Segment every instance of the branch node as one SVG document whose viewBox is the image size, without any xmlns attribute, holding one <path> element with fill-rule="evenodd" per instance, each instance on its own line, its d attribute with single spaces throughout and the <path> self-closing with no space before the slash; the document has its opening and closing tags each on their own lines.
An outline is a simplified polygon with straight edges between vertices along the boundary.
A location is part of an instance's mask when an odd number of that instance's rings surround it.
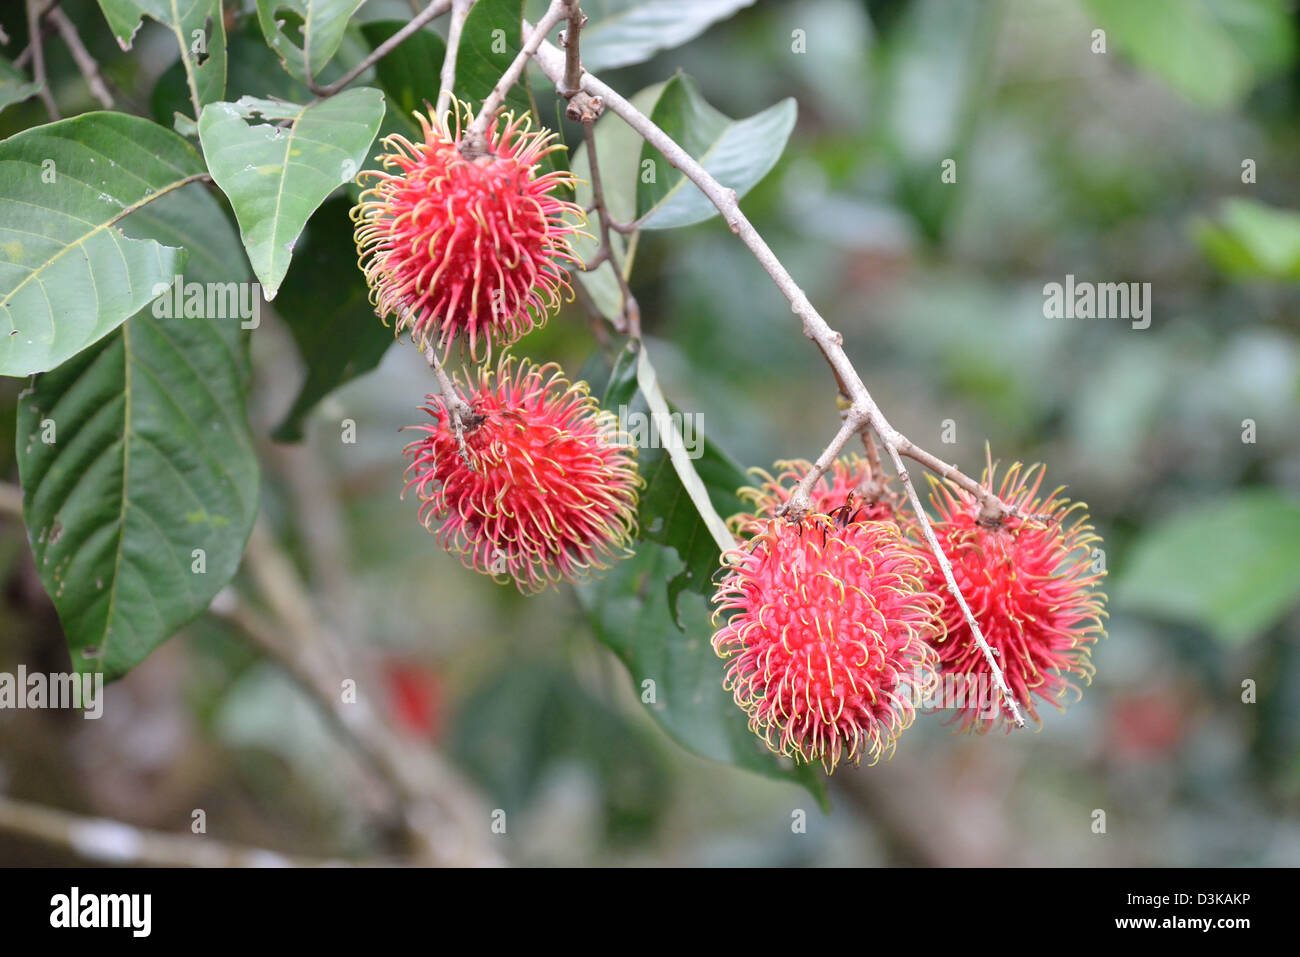
<svg viewBox="0 0 1300 957">
<path fill-rule="evenodd" d="M 571 120 L 585 124 L 593 123 L 604 113 L 604 103 L 603 98 L 578 90 L 570 94 L 561 93 L 569 98 L 569 102 L 566 108 L 566 116 Z"/>
<path fill-rule="evenodd" d="M 983 501 L 976 520 L 980 526 L 990 529 L 1000 528 L 1010 514 L 1010 510 L 995 496 L 990 492 Z"/>
<path fill-rule="evenodd" d="M 495 112 L 481 128 L 477 123 L 466 131 L 458 148 L 462 157 L 471 162 L 490 154 L 486 133 L 486 127 L 495 116 Z"/>
<path fill-rule="evenodd" d="M 789 499 L 776 510 L 776 515 L 792 523 L 798 523 L 807 515 L 811 508 L 811 500 L 809 494 L 801 488 L 796 488 Z"/>
</svg>

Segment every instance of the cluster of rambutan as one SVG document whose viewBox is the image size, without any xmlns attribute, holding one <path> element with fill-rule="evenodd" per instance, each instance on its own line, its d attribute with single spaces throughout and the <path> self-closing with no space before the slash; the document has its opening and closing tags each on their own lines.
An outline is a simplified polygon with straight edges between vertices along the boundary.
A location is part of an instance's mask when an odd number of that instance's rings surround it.
<svg viewBox="0 0 1300 957">
<path fill-rule="evenodd" d="M 915 513 L 882 495 L 869 502 L 861 494 L 867 464 L 855 455 L 838 460 L 812 488 L 810 513 L 795 523 L 777 515 L 812 466 L 804 461 L 777 463 L 778 477 L 759 471 L 760 485 L 741 491 L 753 510 L 731 517 L 730 524 L 744 544 L 724 558 L 726 571 L 716 590 L 714 651 L 728 660 L 726 684 L 750 718 L 751 727 L 775 751 L 802 761 L 820 760 L 829 773 L 842 759 L 875 761 L 889 753 L 918 710 L 948 710 L 961 730 L 986 731 L 1011 720 L 992 680 L 991 669 L 922 534 Z M 996 493 L 1012 512 L 994 528 L 982 523 L 980 499 L 951 482 L 934 480 L 931 524 L 960 589 L 996 658 L 1015 701 L 1037 722 L 1039 699 L 1058 705 L 1077 679 L 1091 679 L 1090 649 L 1101 634 L 1105 597 L 1095 588 L 1104 572 L 1094 567 L 1090 546 L 1096 541 L 1083 504 L 1070 502 L 1058 491 L 1042 496 L 1043 469 L 1015 466 L 1006 472 Z"/>
<path fill-rule="evenodd" d="M 582 383 L 570 383 L 557 367 L 504 358 L 493 370 L 487 364 L 493 346 L 507 346 L 541 323 L 569 287 L 566 263 L 575 262 L 570 239 L 583 219 L 579 207 L 555 195 L 575 182 L 568 172 L 542 172 L 539 161 L 558 146 L 553 135 L 507 115 L 494 120 L 483 135 L 462 135 L 459 106 L 453 125 L 417 115 L 424 138 L 387 137 L 381 170 L 362 172 L 369 185 L 353 213 L 358 248 L 377 312 L 435 359 L 458 340 L 482 367 L 462 395 L 428 394 L 423 437 L 407 446 L 407 487 L 419 495 L 421 522 L 467 565 L 531 592 L 560 580 L 576 580 L 626 554 L 635 532 L 639 477 L 630 444 Z M 865 462 L 851 456 L 837 462 L 813 487 L 810 512 L 793 522 L 779 512 L 811 465 L 806 462 L 779 463 L 780 475 L 742 492 L 754 510 L 731 518 L 744 544 L 724 557 L 724 575 L 714 597 L 722 624 L 712 640 L 716 653 L 729 660 L 724 683 L 772 750 L 827 767 L 888 754 L 936 684 L 953 677 L 975 680 L 953 711 L 962 728 L 984 731 L 1006 719 L 989 666 L 911 514 L 863 482 Z M 1018 704 L 1037 720 L 1036 699 L 1058 702 L 1076 677 L 1090 677 L 1089 649 L 1100 634 L 1104 602 L 1087 554 L 1094 537 L 1084 508 L 1054 493 L 1041 497 L 1042 471 L 1017 467 L 1005 474 L 998 495 L 1013 511 L 994 528 L 981 523 L 982 502 L 954 483 L 935 482 L 933 532 Z"/>
<path fill-rule="evenodd" d="M 367 186 L 353 212 L 357 245 L 376 311 L 436 360 L 459 341 L 473 361 L 486 363 L 458 396 L 428 394 L 424 408 L 432 423 L 414 427 L 426 435 L 408 446 L 407 488 L 418 493 L 421 522 L 467 565 L 533 593 L 558 580 L 574 580 L 624 554 L 635 532 L 639 479 L 632 446 L 621 440 L 613 414 L 602 411 L 584 382 L 570 383 L 555 364 L 540 366 L 506 357 L 490 369 L 491 348 L 508 346 L 542 323 L 570 288 L 566 264 L 575 262 L 570 240 L 584 219 L 580 208 L 556 194 L 575 185 L 568 171 L 542 171 L 541 160 L 560 147 L 551 131 L 532 131 L 528 118 L 495 117 L 481 137 L 461 129 L 462 105 L 448 119 L 416 115 L 423 137 L 415 143 L 400 135 L 386 137 L 381 170 L 365 170 L 357 179 Z"/>
</svg>

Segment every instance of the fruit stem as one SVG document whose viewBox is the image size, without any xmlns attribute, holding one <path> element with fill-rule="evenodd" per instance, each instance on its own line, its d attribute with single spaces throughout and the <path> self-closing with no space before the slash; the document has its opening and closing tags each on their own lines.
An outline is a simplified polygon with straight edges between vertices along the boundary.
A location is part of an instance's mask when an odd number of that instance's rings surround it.
<svg viewBox="0 0 1300 957">
<path fill-rule="evenodd" d="M 465 439 L 466 434 L 473 431 L 482 421 L 482 417 L 475 414 L 471 406 L 461 396 L 450 376 L 446 372 L 438 358 L 435 344 L 429 341 L 424 350 L 424 355 L 439 382 L 440 392 L 449 416 L 449 423 L 458 443 L 460 457 L 471 472 L 475 470 L 470 458 Z"/>
<path fill-rule="evenodd" d="M 557 92 L 566 99 L 571 99 L 581 91 L 581 80 L 582 72 L 579 41 L 581 28 L 586 24 L 588 19 L 581 9 L 581 0 L 566 0 L 568 8 L 568 25 L 565 31 L 561 34 L 560 41 L 566 52 L 566 63 L 563 81 Z"/>
<path fill-rule="evenodd" d="M 482 104 L 475 118 L 466 131 L 464 141 L 469 144 L 485 143 L 489 125 L 504 103 L 507 93 L 519 80 L 529 60 L 534 57 L 551 30 L 569 15 L 568 0 L 552 0 L 548 9 L 535 28 L 528 33 L 521 49 Z"/>
<path fill-rule="evenodd" d="M 420 31 L 424 25 L 451 9 L 453 0 L 435 0 L 422 11 L 337 80 L 327 85 L 318 84 L 311 76 L 307 77 L 307 85 L 320 101 L 337 93 L 346 87 L 364 72 L 411 36 Z"/>
<path fill-rule="evenodd" d="M 445 53 L 440 73 L 440 87 L 435 109 L 436 117 L 444 118 L 450 105 L 454 86 L 460 40 L 464 25 L 470 11 L 473 0 L 452 0 Z"/>
</svg>

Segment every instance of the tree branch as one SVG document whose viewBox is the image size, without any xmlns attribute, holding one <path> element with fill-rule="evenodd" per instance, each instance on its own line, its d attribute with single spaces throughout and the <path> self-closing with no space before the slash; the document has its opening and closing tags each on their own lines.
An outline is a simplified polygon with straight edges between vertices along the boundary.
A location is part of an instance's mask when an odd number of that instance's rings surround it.
<svg viewBox="0 0 1300 957">
<path fill-rule="evenodd" d="M 319 85 L 309 75 L 307 84 L 310 90 L 321 99 L 334 95 L 352 83 L 355 79 L 407 39 L 413 35 L 434 19 L 451 9 L 453 0 L 434 0 L 429 6 L 412 18 L 412 20 L 377 47 L 360 62 L 337 80 L 327 85 Z"/>
<path fill-rule="evenodd" d="M 246 566 L 277 620 L 274 624 L 236 601 L 215 603 L 212 610 L 237 624 L 264 652 L 283 665 L 394 792 L 402 808 L 402 818 L 417 863 L 453 865 L 496 865 L 501 858 L 488 847 L 489 818 L 469 785 L 431 749 L 403 739 L 380 719 L 360 692 L 352 702 L 343 700 L 343 679 L 356 676 L 356 670 L 345 662 L 341 643 L 317 616 L 295 569 L 260 524 L 254 528 L 245 557 Z"/>
<path fill-rule="evenodd" d="M 664 155 L 668 162 L 692 181 L 717 208 L 733 233 L 742 240 L 790 303 L 793 312 L 801 319 L 805 335 L 818 346 L 834 373 L 843 394 L 848 398 L 857 418 L 873 427 L 882 442 L 929 467 L 937 464 L 941 473 L 977 495 L 986 506 L 988 523 L 995 524 L 1017 513 L 974 480 L 908 441 L 889 424 L 844 351 L 842 336 L 828 325 L 741 210 L 734 190 L 722 185 L 668 135 L 618 93 L 591 74 L 584 71 L 580 89 L 598 98 Z M 566 58 L 553 44 L 542 43 L 535 58 L 544 73 L 557 84 L 562 82 Z M 814 483 L 820 474 L 811 477 Z"/>
<path fill-rule="evenodd" d="M 0 515 L 3 515 L 16 518 L 20 522 L 24 521 L 23 508 L 23 493 L 21 487 L 8 483 L 0 483 Z"/>
<path fill-rule="evenodd" d="M 993 679 L 1001 694 L 1004 705 L 1018 728 L 1025 728 L 1025 720 L 1021 713 L 1016 699 L 1007 682 L 997 659 L 997 653 L 987 642 L 978 623 L 970 609 L 955 580 L 950 562 L 939 544 L 921 499 L 903 462 L 897 446 L 886 441 L 885 445 L 914 510 L 923 535 L 943 574 L 948 591 L 954 596 L 975 640 L 989 667 Z"/>
<path fill-rule="evenodd" d="M 863 478 L 859 484 L 857 491 L 863 498 L 872 503 L 877 502 L 886 497 L 895 498 L 888 490 L 888 478 L 882 469 L 877 445 L 869 428 L 864 428 L 861 433 L 866 459 L 866 466 Z"/>
<path fill-rule="evenodd" d="M 641 332 L 639 305 L 631 290 L 622 265 L 615 256 L 610 234 L 611 222 L 599 167 L 596 139 L 594 135 L 594 117 L 583 120 L 584 137 L 586 142 L 593 198 L 592 210 L 598 218 L 601 244 L 593 258 L 581 266 L 585 272 L 595 271 L 603 262 L 608 262 L 619 286 L 622 301 L 619 319 L 615 324 L 619 331 L 640 340 Z"/>
<path fill-rule="evenodd" d="M 216 868 L 353 866 L 353 862 L 341 860 L 318 860 L 285 855 L 275 851 L 231 844 L 203 836 L 177 834 L 138 827 L 114 820 L 80 815 L 0 795 L 0 830 L 65 848 L 87 860 L 110 863 L 170 867 L 212 867 Z"/>
<path fill-rule="evenodd" d="M 57 105 L 50 90 L 46 69 L 40 23 L 46 5 L 44 0 L 27 0 L 27 16 L 32 58 L 33 79 L 39 86 L 39 93 L 51 121 L 57 121 L 60 117 Z"/>
<path fill-rule="evenodd" d="M 453 0 L 449 24 L 446 49 L 440 75 L 440 88 L 436 105 L 436 115 L 441 118 L 448 109 L 453 92 L 460 41 L 464 25 L 475 0 Z"/>
<path fill-rule="evenodd" d="M 568 15 L 568 0 L 552 0 L 549 8 L 535 28 L 524 21 L 524 33 L 526 38 L 521 49 L 482 104 L 477 115 L 465 133 L 463 151 L 470 153 L 481 153 L 486 151 L 486 135 L 489 124 L 503 105 L 507 93 L 519 80 L 530 58 L 534 57 L 541 46 L 546 43 L 546 35 Z"/>
<path fill-rule="evenodd" d="M 59 6 L 55 5 L 48 15 L 71 53 L 91 92 L 106 109 L 113 109 L 114 101 L 101 76 L 97 63 L 84 45 L 74 24 Z"/>
<path fill-rule="evenodd" d="M 560 95 L 568 99 L 580 92 L 582 70 L 580 54 L 580 31 L 587 21 L 587 17 L 582 13 L 580 0 L 568 0 L 568 26 L 559 39 L 566 50 L 566 62 L 562 85 L 557 87 Z"/>
<path fill-rule="evenodd" d="M 584 71 L 580 85 L 582 91 L 599 98 L 700 189 L 716 207 L 733 233 L 745 244 L 789 302 L 795 315 L 801 320 L 804 334 L 820 348 L 849 403 L 841 429 L 792 493 L 785 507 L 788 518 L 800 519 L 809 509 L 811 487 L 820 479 L 851 436 L 866 426 L 873 428 L 893 461 L 916 510 L 924 535 L 964 613 L 975 640 L 990 667 L 1005 704 L 1017 727 L 1023 727 L 1025 722 L 992 651 L 953 579 L 950 564 L 938 544 L 927 516 L 901 460 L 901 449 L 928 466 L 921 455 L 940 463 L 902 436 L 887 420 L 844 351 L 842 335 L 829 326 L 739 207 L 736 191 L 721 184 L 665 132 L 608 85 Z M 534 59 L 557 87 L 564 81 L 565 55 L 552 44 L 542 42 Z M 1013 511 L 987 492 L 983 492 L 981 520 L 996 526 Z M 958 471 L 948 466 L 948 475 L 956 480 Z M 978 488 L 978 482 L 962 477 Z"/>
<path fill-rule="evenodd" d="M 445 370 L 438 358 L 435 344 L 431 342 L 425 346 L 424 354 L 439 383 L 440 393 L 448 410 L 450 426 L 457 440 L 461 459 L 473 472 L 473 467 L 465 441 L 465 434 L 477 426 L 482 420 L 482 416 L 476 416 L 472 408 L 461 396 L 455 384 Z"/>
</svg>

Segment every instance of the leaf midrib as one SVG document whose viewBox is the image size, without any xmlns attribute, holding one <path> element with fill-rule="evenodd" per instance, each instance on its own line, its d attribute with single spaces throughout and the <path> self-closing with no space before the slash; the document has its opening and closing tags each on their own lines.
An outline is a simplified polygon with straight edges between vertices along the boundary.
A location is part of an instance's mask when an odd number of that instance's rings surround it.
<svg viewBox="0 0 1300 957">
<path fill-rule="evenodd" d="M 310 106 L 303 106 L 299 111 L 292 122 L 289 134 L 286 141 L 277 190 L 275 209 L 272 217 L 271 226 L 272 245 L 270 250 L 272 271 L 269 275 L 274 275 L 274 270 L 277 259 L 276 249 L 280 246 L 278 239 L 279 233 L 280 213 L 285 186 L 292 155 L 292 144 L 297 135 L 299 126 Z M 310 65 L 308 69 L 310 75 Z"/>
<path fill-rule="evenodd" d="M 121 220 L 164 195 L 184 186 L 208 177 L 208 173 L 199 173 L 184 177 L 165 186 L 125 207 L 105 223 L 99 224 L 75 240 L 67 244 L 54 255 L 36 267 L 0 300 L 0 309 L 5 309 L 18 291 L 70 251 L 82 247 L 94 236 L 109 229 Z M 154 240 L 148 240 L 161 248 L 177 248 L 167 246 Z M 89 224 L 90 220 L 82 220 Z M 69 216 L 74 219 L 80 218 Z"/>
<path fill-rule="evenodd" d="M 123 356 L 123 459 L 122 490 L 118 520 L 118 542 L 113 564 L 114 573 L 110 584 L 109 603 L 104 625 L 104 634 L 100 644 L 97 660 L 101 668 L 106 660 L 112 633 L 112 627 L 121 577 L 122 559 L 126 536 L 126 514 L 129 502 L 129 485 L 130 475 L 132 407 L 132 371 L 130 357 L 130 321 L 121 325 Z"/>
<path fill-rule="evenodd" d="M 172 13 L 171 29 L 177 39 L 181 57 L 185 70 L 196 121 L 201 111 L 196 73 L 197 65 L 191 65 L 190 50 L 185 40 L 180 23 L 181 19 L 176 0 L 170 0 L 170 6 Z"/>
</svg>

